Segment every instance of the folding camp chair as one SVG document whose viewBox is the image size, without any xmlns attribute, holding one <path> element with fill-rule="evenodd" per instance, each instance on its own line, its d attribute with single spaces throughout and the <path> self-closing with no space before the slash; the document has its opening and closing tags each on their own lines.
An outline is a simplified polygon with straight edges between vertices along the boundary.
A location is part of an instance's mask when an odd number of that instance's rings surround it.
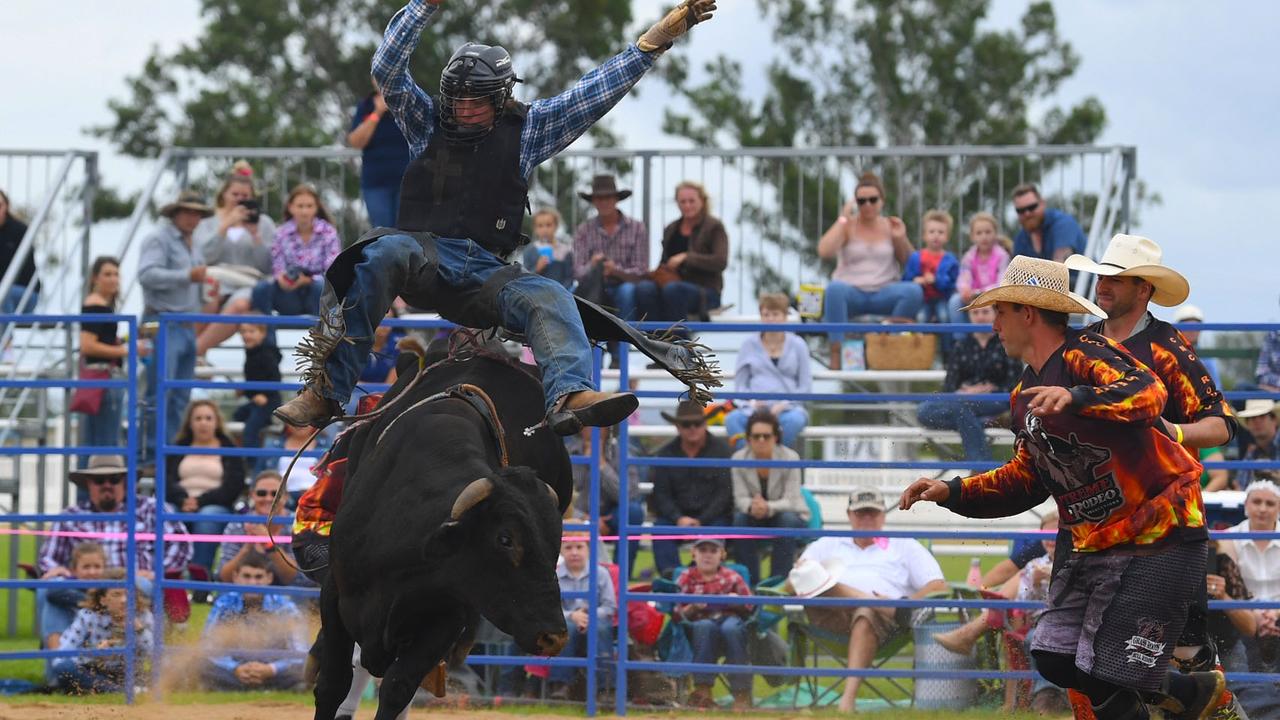
<svg viewBox="0 0 1280 720">
<path fill-rule="evenodd" d="M 661 613 L 668 616 L 668 620 L 657 643 L 658 658 L 663 661 L 670 661 L 679 641 L 675 633 L 685 633 L 687 638 L 687 622 L 674 619 L 673 615 L 675 603 L 667 602 L 659 602 L 654 605 Z M 686 572 L 695 571 L 691 566 L 675 573 L 676 580 L 669 580 L 660 577 L 653 580 L 651 587 L 655 593 L 680 593 L 678 579 Z M 751 578 L 746 568 L 739 563 L 725 561 L 723 566 L 735 571 L 741 576 L 749 587 L 751 583 Z M 684 682 L 688 673 L 667 673 L 675 678 L 682 691 Z M 753 610 L 752 614 L 745 622 L 750 631 L 758 611 Z M 717 674 L 717 680 L 728 687 L 727 676 Z"/>
</svg>

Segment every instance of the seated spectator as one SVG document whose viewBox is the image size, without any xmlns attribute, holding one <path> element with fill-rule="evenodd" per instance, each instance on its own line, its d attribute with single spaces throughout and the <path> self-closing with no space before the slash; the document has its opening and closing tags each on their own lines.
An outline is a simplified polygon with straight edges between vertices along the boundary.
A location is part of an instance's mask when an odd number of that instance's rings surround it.
<svg viewBox="0 0 1280 720">
<path fill-rule="evenodd" d="M 61 634 L 72 622 L 86 595 L 86 591 L 79 588 L 39 588 L 36 592 L 36 605 L 43 648 L 58 649 Z M 48 574 L 44 579 L 54 579 L 61 577 L 73 580 L 93 580 L 101 578 L 106 569 L 106 553 L 99 543 L 91 541 L 84 541 L 76 544 L 73 549 L 67 575 Z"/>
<path fill-rule="evenodd" d="M 301 682 L 304 657 L 309 647 L 304 620 L 295 604 L 286 596 L 255 591 L 249 588 L 269 586 L 274 580 L 270 561 L 257 553 L 243 557 L 233 580 L 242 590 L 222 592 L 212 606 L 203 631 L 201 645 L 211 653 L 201 671 L 201 681 L 209 688 L 215 690 L 290 689 Z M 280 651 L 277 660 L 264 657 L 263 651 Z M 236 651 L 253 651 L 240 656 Z M 218 654 L 225 648 L 228 654 Z"/>
<path fill-rule="evenodd" d="M 733 506 L 732 482 L 728 468 L 684 467 L 653 467 L 649 473 L 653 487 L 649 502 L 657 525 L 685 527 L 730 526 Z M 662 417 L 678 427 L 678 436 L 655 452 L 657 457 L 685 458 L 729 458 L 729 445 L 722 439 L 709 434 L 701 406 L 694 401 L 681 401 L 674 416 L 661 412 Z M 659 574 L 669 577 L 680 563 L 679 546 L 676 541 L 656 541 L 652 543 L 656 569 Z"/>
<path fill-rule="evenodd" d="M 106 553 L 107 567 L 123 567 L 128 563 L 126 531 L 126 522 L 116 520 L 106 521 L 94 519 L 94 513 L 122 513 L 126 507 L 124 498 L 127 469 L 123 456 L 92 456 L 86 468 L 71 471 L 68 478 L 80 488 L 81 502 L 62 511 L 71 516 L 68 520 L 53 524 L 50 529 L 59 533 L 47 539 L 39 554 L 38 569 L 45 579 L 70 576 L 74 547 L 81 540 L 75 535 L 103 536 L 100 543 Z M 170 521 L 164 524 L 165 543 L 163 572 L 184 572 L 192 555 L 192 543 L 175 539 L 171 536 L 187 534 L 185 526 L 180 522 Z M 156 533 L 156 503 L 154 497 L 138 496 L 135 500 L 135 527 L 137 533 Z M 136 542 L 136 575 L 153 578 L 154 541 L 138 538 Z"/>
<path fill-rule="evenodd" d="M 290 536 L 292 513 L 284 512 L 277 517 L 277 522 L 272 524 L 270 537 L 265 523 L 247 522 L 233 522 L 226 525 L 223 534 L 229 536 L 252 536 L 262 538 L 255 542 L 224 541 L 220 546 L 217 579 L 222 582 L 234 582 L 240 566 L 246 557 L 256 554 L 264 555 L 270 563 L 274 584 L 289 585 L 301 576 L 296 567 L 289 544 L 276 545 L 272 540 Z M 249 501 L 243 514 L 265 516 L 270 514 L 273 502 L 281 489 L 281 476 L 272 469 L 257 474 L 250 488 Z"/>
<path fill-rule="evenodd" d="M 556 567 L 561 592 L 586 592 L 590 591 L 589 552 L 589 537 L 585 534 L 567 535 L 561 542 L 562 562 Z M 598 654 L 606 654 L 611 642 L 617 610 L 617 600 L 610 574 L 604 566 L 597 566 L 595 587 L 597 595 L 596 619 L 597 649 Z M 561 600 L 569 639 L 561 653 L 561 657 L 587 657 L 587 636 L 590 620 L 590 605 L 586 598 Z M 569 700 L 570 686 L 581 672 L 579 668 L 555 666 L 550 669 L 549 697 L 554 700 Z"/>
<path fill-rule="evenodd" d="M 699 603 L 678 603 L 673 610 L 673 618 L 687 622 L 694 663 L 715 664 L 722 655 L 727 664 L 751 664 L 747 649 L 747 631 L 744 622 L 753 612 L 753 606 Z M 735 595 L 748 596 L 753 594 L 740 574 L 722 564 L 725 558 L 724 541 L 718 538 L 703 538 L 693 545 L 694 565 L 677 578 L 680 593 L 704 595 Z M 716 707 L 711 691 L 716 675 L 708 673 L 694 674 L 694 688 L 688 699 L 688 704 L 696 709 Z M 748 710 L 752 704 L 751 684 L 753 676 L 734 673 L 729 676 L 728 682 L 734 699 L 733 708 L 737 711 Z"/>
<path fill-rule="evenodd" d="M 245 382 L 282 382 L 282 377 L 279 366 L 282 359 L 281 353 L 268 334 L 267 326 L 253 323 L 242 323 L 239 328 L 245 351 L 243 371 Z M 280 391 L 238 391 L 248 400 L 234 411 L 233 419 L 243 423 L 242 447 L 260 447 L 262 443 L 262 432 L 272 421 L 272 411 L 281 404 Z"/>
<path fill-rule="evenodd" d="M 1246 401 L 1245 408 L 1237 412 L 1237 417 L 1244 424 L 1250 435 L 1241 457 L 1242 460 L 1275 460 L 1280 458 L 1280 426 L 1277 421 L 1275 401 L 1268 399 L 1251 399 Z M 1236 487 L 1247 489 L 1256 478 L 1273 479 L 1280 477 L 1276 470 L 1260 470 L 1242 469 L 1236 473 Z"/>
<path fill-rule="evenodd" d="M 807 528 L 810 513 L 801 491 L 801 471 L 797 468 L 757 468 L 735 467 L 731 469 L 735 511 L 733 525 L 742 527 Z M 778 419 L 765 409 L 753 414 L 748 422 L 748 446 L 734 453 L 733 459 L 795 461 L 800 459 L 795 451 L 778 444 L 781 433 Z M 778 537 L 769 541 L 772 552 L 771 576 L 784 576 L 790 573 L 800 539 L 793 537 Z M 734 558 L 745 566 L 752 581 L 757 583 L 762 579 L 758 551 L 763 540 L 734 540 L 733 545 Z"/>
<path fill-rule="evenodd" d="M 981 584 L 982 588 L 995 588 L 1000 587 L 1024 569 L 1030 562 L 1046 555 L 1045 548 L 1040 540 L 1019 539 L 1012 542 L 1009 557 L 999 562 L 983 575 Z"/>
<path fill-rule="evenodd" d="M 632 196 L 629 189 L 618 190 L 613 175 L 598 175 L 593 178 L 591 192 L 578 194 L 596 208 L 596 216 L 581 223 L 574 233 L 574 275 L 579 284 L 576 293 L 589 300 L 599 302 L 616 309 L 617 316 L 626 320 L 636 320 L 636 283 L 644 279 L 648 270 L 649 242 L 645 223 L 627 217 L 618 208 L 618 202 Z"/>
<path fill-rule="evenodd" d="M 677 322 L 688 319 L 707 320 L 709 311 L 720 307 L 724 272 L 728 262 L 728 242 L 726 230 L 720 220 L 710 215 L 709 199 L 704 187 L 690 180 L 677 185 L 675 197 L 681 217 L 664 228 L 661 257 L 657 269 L 636 285 L 636 304 L 638 316 L 648 320 Z"/>
<path fill-rule="evenodd" d="M 747 337 L 738 351 L 734 382 L 736 392 L 806 394 L 812 393 L 812 373 L 807 345 L 798 335 L 789 332 L 769 331 Z M 796 448 L 800 433 L 807 425 L 809 415 L 801 403 L 788 401 L 754 401 L 744 401 L 727 415 L 724 422 L 730 442 L 735 449 L 743 447 L 748 418 L 754 413 L 766 409 L 778 419 L 782 432 L 782 442 L 786 447 Z M 786 323 L 789 300 L 784 293 L 771 293 L 760 296 L 759 310 L 762 324 Z"/>
<path fill-rule="evenodd" d="M 922 322 L 937 323 L 949 321 L 948 309 L 950 300 L 955 291 L 959 272 L 959 262 L 953 254 L 945 249 L 955 222 L 949 213 L 939 210 L 930 210 L 923 216 L 923 248 L 915 251 L 909 256 L 902 280 L 914 282 L 923 288 L 924 302 L 919 318 Z"/>
<path fill-rule="evenodd" d="M 1183 334 L 1197 352 L 1197 357 L 1213 379 L 1215 386 L 1221 388 L 1222 384 L 1217 359 L 1199 354 L 1198 342 L 1200 338 L 1201 330 L 1182 330 Z M 1189 304 L 1184 304 L 1175 310 L 1172 322 L 1177 325 L 1200 324 L 1204 322 L 1204 313 L 1199 307 Z"/>
<path fill-rule="evenodd" d="M 225 178 L 215 198 L 214 214 L 198 223 L 192 235 L 193 244 L 201 249 L 208 266 L 237 272 L 223 272 L 218 294 L 207 311 L 229 315 L 243 315 L 250 312 L 254 273 L 262 280 L 272 275 L 272 245 L 278 228 L 269 216 L 262 215 L 255 186 L 253 169 L 247 161 L 241 160 L 236 162 Z M 235 323 L 208 323 L 199 333 L 196 343 L 197 354 L 203 357 L 209 349 L 221 345 L 237 331 Z"/>
<path fill-rule="evenodd" d="M 18 273 L 7 295 L 0 299 L 0 314 L 28 313 L 34 310 L 38 300 L 39 291 L 36 277 L 35 253 L 33 248 Z M 6 272 L 14 259 L 28 228 L 27 224 L 15 216 L 7 194 L 0 190 L 0 275 Z M 23 296 L 30 287 L 31 292 L 26 303 L 19 307 Z"/>
<path fill-rule="evenodd" d="M 85 599 L 74 620 L 61 636 L 59 650 L 97 650 L 124 647 L 128 612 L 128 597 L 126 589 L 122 588 L 94 588 L 87 591 Z M 125 659 L 122 655 L 95 655 L 60 658 L 53 661 L 52 669 L 60 689 L 71 694 L 122 692 L 125 678 Z M 135 656 L 141 663 L 153 648 L 152 621 L 145 596 L 137 593 L 134 632 Z M 114 567 L 105 570 L 101 577 L 105 580 L 123 580 L 127 576 L 124 568 Z"/>
<path fill-rule="evenodd" d="M 372 92 L 358 103 L 353 114 L 346 140 L 351 147 L 362 150 L 360 190 L 372 227 L 396 227 L 399 213 L 400 188 L 405 169 L 412 158 L 407 142 L 395 121 L 387 117 L 388 109 L 385 99 L 375 81 L 371 78 Z"/>
<path fill-rule="evenodd" d="M 856 538 L 822 537 L 809 545 L 790 574 L 788 584 L 801 597 L 882 598 L 923 598 L 931 593 L 947 591 L 947 586 L 938 561 L 915 539 L 860 537 Z M 849 636 L 848 669 L 864 669 L 869 667 L 880 645 L 910 624 L 911 610 L 906 608 L 852 606 L 848 607 L 806 607 L 806 613 L 814 624 L 835 633 Z M 847 513 L 853 530 L 874 532 L 885 528 L 885 507 L 879 491 L 869 486 L 851 491 Z M 850 677 L 846 681 L 838 709 L 844 712 L 853 711 L 862 678 Z"/>
<path fill-rule="evenodd" d="M 618 441 L 609 428 L 599 428 L 603 460 L 600 464 L 599 475 L 600 498 L 599 503 L 600 521 L 599 534 L 603 536 L 614 536 L 618 535 L 620 493 Z M 582 518 L 590 517 L 590 466 L 574 464 L 572 468 L 574 488 L 574 513 Z M 645 514 L 643 502 L 640 495 L 640 468 L 636 465 L 628 465 L 628 493 L 627 524 L 639 527 L 644 521 Z M 565 439 L 566 449 L 570 455 L 592 456 L 592 427 L 584 427 L 580 433 Z M 639 542 L 633 539 L 629 543 L 631 563 L 631 572 L 635 571 L 635 560 L 639 547 Z M 639 448 L 633 448 L 633 454 L 639 452 Z"/>
<path fill-rule="evenodd" d="M 1233 560 L 1238 569 L 1246 590 L 1254 599 L 1266 602 L 1280 602 L 1280 540 L 1273 539 L 1221 541 L 1219 548 Z M 1241 632 L 1241 647 L 1226 655 L 1223 661 L 1229 670 L 1268 673 L 1280 673 L 1280 610 L 1266 609 L 1252 612 L 1257 627 L 1253 633 Z M 1280 532 L 1280 486 L 1272 479 L 1261 479 L 1255 474 L 1255 479 L 1247 486 L 1244 508 L 1246 519 L 1227 532 Z M 1280 717 L 1280 695 L 1276 695 L 1274 683 L 1233 683 L 1233 689 L 1251 717 Z M 1215 580 L 1209 579 L 1209 596 L 1217 598 Z M 1238 630 L 1249 629 L 1236 624 L 1232 619 Z"/>
<path fill-rule="evenodd" d="M 912 251 L 905 224 L 899 217 L 881 217 L 885 196 L 882 182 L 874 173 L 866 172 L 859 179 L 854 196 L 842 209 L 840 214 L 819 241 L 817 253 L 821 259 L 836 259 L 836 267 L 825 293 L 823 323 L 846 323 L 852 317 L 868 314 L 883 315 L 903 321 L 914 322 L 924 304 L 923 288 L 916 283 L 902 280 L 903 269 Z M 840 369 L 843 334 L 832 332 L 830 353 L 831 369 Z"/>
<path fill-rule="evenodd" d="M 1280 392 L 1280 330 L 1267 332 L 1256 364 L 1255 377 L 1258 388 L 1270 392 Z"/>
<path fill-rule="evenodd" d="M 330 215 L 315 189 L 306 185 L 299 185 L 292 190 L 287 199 L 283 222 L 277 231 L 271 250 L 273 278 L 258 283 L 253 290 L 251 304 L 254 309 L 265 314 L 278 313 L 282 315 L 313 315 L 317 313 L 324 286 L 324 272 L 341 250 L 341 242 Z"/>
<path fill-rule="evenodd" d="M 918 407 L 918 419 L 924 427 L 958 431 L 966 461 L 989 461 L 991 456 L 985 433 L 985 422 L 1010 410 L 1008 400 L 965 400 L 964 395 L 1009 393 L 1022 375 L 1022 364 L 1008 357 L 1003 346 L 992 332 L 976 332 L 970 334 L 955 347 L 948 361 L 942 392 L 956 394 L 952 397 L 926 401 Z M 995 311 L 991 306 L 970 310 L 971 321 L 985 325 L 995 321 Z"/>
<path fill-rule="evenodd" d="M 1064 211 L 1047 207 L 1035 184 L 1025 183 L 1015 187 L 1012 192 L 1013 204 L 1021 229 L 1014 237 L 1013 256 L 1028 256 L 1060 262 L 1071 255 L 1085 253 L 1086 237 L 1076 219 Z M 1074 284 L 1075 272 L 1070 275 Z"/>
<path fill-rule="evenodd" d="M 183 455 L 174 454 L 166 457 L 166 499 L 179 507 L 182 513 L 229 514 L 245 488 L 245 470 L 242 458 L 228 455 L 189 454 Z M 196 400 L 190 403 L 173 445 L 196 448 L 229 448 L 237 447 L 225 431 L 221 414 L 216 404 L 210 400 Z M 202 542 L 197 545 L 193 561 L 207 569 L 212 568 L 217 544 Z M 225 522 L 194 522 L 191 530 L 198 535 L 221 535 Z"/>
<path fill-rule="evenodd" d="M 560 234 L 561 216 L 554 208 L 545 207 L 538 210 L 532 217 L 533 235 L 532 241 L 524 249 L 522 260 L 523 266 L 530 271 L 553 279 L 568 288 L 572 288 L 574 284 L 573 268 L 574 264 L 572 241 Z"/>
<path fill-rule="evenodd" d="M 995 217 L 989 213 L 979 212 L 971 217 L 969 227 L 970 247 L 960 259 L 960 267 L 956 282 L 956 291 L 951 297 L 948 307 L 950 323 L 969 323 L 968 313 L 961 310 L 980 293 L 997 286 L 1010 261 L 1010 255 L 1007 249 L 1000 241 L 998 223 Z"/>
<path fill-rule="evenodd" d="M 1012 613 L 1003 610 L 987 609 L 979 613 L 967 623 L 951 631 L 932 635 L 935 641 L 950 652 L 968 656 L 981 635 L 993 630 L 1007 627 L 1012 630 L 1028 628 L 1023 642 L 1034 669 L 1034 657 L 1029 653 L 1035 624 L 1043 609 Z M 999 588 L 997 592 L 1003 599 L 1025 601 L 1047 601 L 1059 520 L 1058 512 L 1049 512 L 1041 520 L 1040 531 L 1056 533 L 1039 542 L 1044 552 L 1029 563 Z M 1037 710 L 1061 707 L 1066 703 L 1065 693 L 1040 676 L 1034 682 L 1032 692 L 1032 707 Z M 1014 709 L 1006 704 L 1006 713 Z"/>
</svg>

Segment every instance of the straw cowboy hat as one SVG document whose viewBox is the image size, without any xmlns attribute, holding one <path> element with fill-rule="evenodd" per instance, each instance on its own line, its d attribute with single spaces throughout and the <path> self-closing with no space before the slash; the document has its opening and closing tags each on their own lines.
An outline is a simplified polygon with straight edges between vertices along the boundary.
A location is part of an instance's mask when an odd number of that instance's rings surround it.
<svg viewBox="0 0 1280 720">
<path fill-rule="evenodd" d="M 74 470 L 69 473 L 69 479 L 74 483 L 82 485 L 93 477 L 126 475 L 128 471 L 124 457 L 119 455 L 93 455 L 89 459 L 86 467 Z"/>
<path fill-rule="evenodd" d="M 1235 413 L 1237 417 L 1242 420 L 1274 413 L 1276 406 L 1275 400 L 1265 399 L 1250 399 L 1246 400 L 1244 408 Z"/>
<path fill-rule="evenodd" d="M 170 218 L 180 210 L 192 210 L 198 212 L 204 217 L 208 217 L 214 214 L 213 208 L 205 204 L 204 199 L 197 191 L 184 190 L 179 195 L 176 201 L 165 205 L 160 209 L 159 214 Z"/>
<path fill-rule="evenodd" d="M 843 563 L 837 558 L 829 558 L 819 562 L 808 560 L 798 562 L 789 573 L 788 579 L 797 597 L 809 598 L 816 597 L 837 584 L 837 576 L 843 568 Z"/>
<path fill-rule="evenodd" d="M 1085 313 L 1105 319 L 1109 316 L 1094 303 L 1069 290 L 1069 271 L 1062 263 L 1025 256 L 1016 256 L 1009 264 L 998 286 L 979 294 L 964 310 L 991 305 L 997 302 L 1017 303 L 1047 310 L 1068 313 Z"/>
<path fill-rule="evenodd" d="M 616 181 L 613 175 L 595 175 L 592 180 L 591 192 L 580 192 L 578 196 L 587 201 L 591 201 L 594 197 L 601 196 L 614 196 L 619 200 L 624 200 L 632 195 L 632 191 L 628 189 L 619 190 L 616 185 Z"/>
<path fill-rule="evenodd" d="M 1069 269 L 1082 271 L 1104 276 L 1129 277 L 1138 277 L 1152 284 L 1155 288 L 1151 302 L 1168 307 L 1177 306 L 1186 300 L 1190 290 L 1188 281 L 1178 272 L 1162 264 L 1162 251 L 1159 245 L 1149 238 L 1133 235 L 1117 234 L 1110 241 L 1100 261 L 1096 262 L 1083 255 L 1076 254 L 1067 258 L 1064 263 Z"/>
</svg>

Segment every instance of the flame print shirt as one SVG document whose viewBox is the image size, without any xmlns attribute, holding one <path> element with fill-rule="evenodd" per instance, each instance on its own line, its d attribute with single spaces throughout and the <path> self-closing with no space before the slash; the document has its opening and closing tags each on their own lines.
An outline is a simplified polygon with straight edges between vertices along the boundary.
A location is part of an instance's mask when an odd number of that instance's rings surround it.
<svg viewBox="0 0 1280 720">
<path fill-rule="evenodd" d="M 1228 428 L 1228 442 L 1234 437 L 1236 425 L 1230 406 L 1186 337 L 1171 324 L 1157 319 L 1148 313 L 1146 326 L 1123 341 L 1122 345 L 1142 363 L 1151 369 L 1165 387 L 1168 397 L 1162 416 L 1170 422 L 1178 424 L 1194 423 L 1207 417 L 1221 417 Z M 1088 327 L 1090 331 L 1102 334 L 1103 322 Z"/>
<path fill-rule="evenodd" d="M 1112 550 L 1141 553 L 1155 552 L 1168 545 L 1206 539 L 1203 506 L 1198 479 L 1202 468 L 1194 456 L 1165 433 L 1159 421 L 1169 395 L 1155 374 L 1114 341 L 1086 330 L 1069 330 L 1064 342 L 1038 372 L 1028 366 L 1011 394 L 1013 429 L 1017 437 L 1015 457 L 1001 468 L 967 478 L 949 480 L 950 495 L 945 506 L 961 515 L 978 518 L 1011 516 L 1031 509 L 1052 495 L 1057 501 L 1062 527 L 1069 531 L 1075 552 Z M 1027 410 L 1031 399 L 1024 391 L 1037 386 L 1068 387 L 1072 400 L 1068 408 L 1055 416 L 1036 417 Z"/>
</svg>

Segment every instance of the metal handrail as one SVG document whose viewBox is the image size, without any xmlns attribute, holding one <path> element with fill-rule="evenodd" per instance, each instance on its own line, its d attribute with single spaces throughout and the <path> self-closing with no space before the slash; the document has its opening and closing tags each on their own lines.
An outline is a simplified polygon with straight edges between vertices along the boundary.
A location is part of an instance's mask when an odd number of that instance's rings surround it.
<svg viewBox="0 0 1280 720">
<path fill-rule="evenodd" d="M 56 175 L 57 179 L 34 218 L 2 277 L 0 277 L 0 298 L 7 296 L 23 266 L 33 253 L 36 239 L 46 222 L 75 161 L 80 156 L 73 152 L 67 152 L 62 155 L 63 160 Z M 7 342 L 12 327 L 6 328 L 3 341 Z"/>
</svg>

